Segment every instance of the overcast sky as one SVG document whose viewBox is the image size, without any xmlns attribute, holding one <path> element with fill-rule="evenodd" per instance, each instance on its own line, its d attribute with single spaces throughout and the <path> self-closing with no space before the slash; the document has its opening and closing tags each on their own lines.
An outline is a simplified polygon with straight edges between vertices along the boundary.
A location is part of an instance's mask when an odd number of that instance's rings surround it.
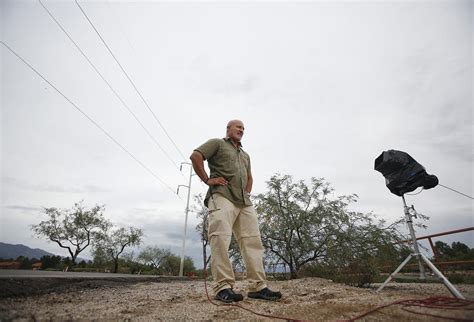
<svg viewBox="0 0 474 322">
<path fill-rule="evenodd" d="M 195 148 L 211 137 L 224 137 L 226 122 L 231 119 L 241 119 L 245 122 L 244 148 L 251 156 L 254 181 L 253 194 L 265 192 L 267 180 L 275 173 L 294 175 L 295 180 L 323 177 L 335 188 L 334 196 L 356 193 L 360 199 L 351 209 L 374 214 L 390 222 L 403 215 L 402 200 L 387 189 L 382 175 L 373 170 L 374 160 L 383 150 L 394 149 L 407 152 L 445 185 L 473 196 L 473 1 L 346 1 L 286 3 L 260 2 L 199 2 L 79 1 L 81 6 L 132 80 L 162 126 L 154 118 L 73 0 L 42 2 L 122 99 L 122 103 L 38 2 L 6 0 L 0 3 L 2 40 L 26 60 L 76 105 L 162 180 L 164 184 L 142 167 L 50 86 L 3 46 L 1 50 L 1 192 L 0 241 L 28 246 L 66 255 L 57 245 L 33 237 L 29 226 L 45 219 L 40 207 L 69 208 L 82 199 L 87 207 L 106 204 L 105 216 L 118 225 L 139 227 L 145 231 L 144 245 L 157 245 L 180 254 L 183 233 L 186 190 L 182 188 L 179 199 L 173 192 L 179 184 L 187 184 L 189 168 L 184 164 L 183 175 L 177 169 Z M 473 200 L 439 187 L 406 198 L 421 213 L 431 217 L 421 235 L 474 226 Z M 197 220 L 192 212 L 189 217 L 187 252 L 202 267 L 199 237 L 194 231 Z M 460 240 L 474 247 L 473 232 L 438 239 L 449 243 Z M 205 193 L 205 186 L 193 176 L 192 194 Z M 149 136 L 128 110 L 127 105 L 154 139 Z M 180 154 L 166 135 L 163 128 L 177 145 Z"/>
</svg>

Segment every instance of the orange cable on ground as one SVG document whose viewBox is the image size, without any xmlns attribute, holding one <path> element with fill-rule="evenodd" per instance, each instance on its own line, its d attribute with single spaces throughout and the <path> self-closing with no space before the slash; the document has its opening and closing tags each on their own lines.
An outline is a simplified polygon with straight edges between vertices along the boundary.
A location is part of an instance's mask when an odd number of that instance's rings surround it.
<svg viewBox="0 0 474 322">
<path fill-rule="evenodd" d="M 465 319 L 453 317 L 420 312 L 408 309 L 412 307 L 417 307 L 439 309 L 457 310 L 461 309 L 468 310 L 474 310 L 474 307 L 468 309 L 467 306 L 474 305 L 474 301 L 459 299 L 451 297 L 429 297 L 431 298 L 419 299 L 413 299 L 396 301 L 385 305 L 380 306 L 374 309 L 346 321 L 355 321 L 382 309 L 394 305 L 402 305 L 402 309 L 407 312 L 419 315 L 434 317 L 439 318 L 456 321 L 472 321 L 472 319 Z"/>
</svg>

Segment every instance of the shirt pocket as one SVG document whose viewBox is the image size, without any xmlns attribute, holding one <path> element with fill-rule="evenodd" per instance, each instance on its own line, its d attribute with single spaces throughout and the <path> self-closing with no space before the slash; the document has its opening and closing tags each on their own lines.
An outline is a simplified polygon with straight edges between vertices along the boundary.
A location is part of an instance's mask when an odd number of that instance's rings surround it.
<svg viewBox="0 0 474 322">
<path fill-rule="evenodd" d="M 235 152 L 231 151 L 227 152 L 224 157 L 224 162 L 226 170 L 229 173 L 235 173 L 238 168 L 239 164 L 238 163 L 237 155 Z"/>
<path fill-rule="evenodd" d="M 246 168 L 244 169 L 248 169 L 250 166 L 250 159 L 245 153 L 241 153 L 240 156 L 241 160 L 241 164 Z"/>
</svg>

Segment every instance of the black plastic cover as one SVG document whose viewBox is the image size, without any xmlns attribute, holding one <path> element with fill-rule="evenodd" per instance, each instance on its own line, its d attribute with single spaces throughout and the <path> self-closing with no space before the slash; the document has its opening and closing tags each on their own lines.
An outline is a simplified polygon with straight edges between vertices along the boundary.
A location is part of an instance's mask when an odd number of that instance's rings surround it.
<svg viewBox="0 0 474 322">
<path fill-rule="evenodd" d="M 383 152 L 380 156 L 375 159 L 375 164 L 374 169 L 382 173 L 386 180 L 386 185 L 389 190 L 397 196 L 401 196 L 406 193 L 413 191 L 419 187 L 426 189 L 434 188 L 438 183 L 438 178 L 434 175 L 427 174 L 426 169 L 415 160 L 407 153 L 395 150 L 389 150 Z"/>
</svg>

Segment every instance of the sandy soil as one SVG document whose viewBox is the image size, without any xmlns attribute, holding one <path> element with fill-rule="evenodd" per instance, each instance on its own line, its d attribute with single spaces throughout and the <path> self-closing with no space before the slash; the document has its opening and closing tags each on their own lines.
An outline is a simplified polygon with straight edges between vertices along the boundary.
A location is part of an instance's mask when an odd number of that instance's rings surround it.
<svg viewBox="0 0 474 322">
<path fill-rule="evenodd" d="M 199 280 L 194 281 L 129 283 L 113 282 L 83 283 L 51 289 L 45 294 L 10 296 L 0 298 L 0 321 L 73 320 L 85 319 L 90 320 L 246 320 L 270 320 L 234 306 L 216 306 L 210 303 L 205 294 L 204 282 Z M 411 299 L 423 299 L 438 296 L 451 297 L 443 284 L 389 284 L 381 293 L 376 293 L 374 288 L 357 288 L 334 283 L 328 280 L 316 278 L 305 278 L 296 280 L 270 282 L 269 286 L 273 289 L 280 290 L 284 296 L 281 301 L 275 302 L 247 299 L 241 302 L 241 306 L 260 313 L 300 320 L 347 320 L 380 306 L 396 301 Z M 407 308 L 413 311 L 470 320 L 474 320 L 474 285 L 457 285 L 458 290 L 471 301 L 469 305 L 455 310 L 443 308 L 431 309 L 416 307 Z M 361 320 L 422 321 L 447 321 L 428 316 L 418 315 L 405 311 L 401 305 L 394 305 L 380 310 L 369 315 Z M 244 293 L 246 282 L 237 282 L 237 289 Z"/>
</svg>

